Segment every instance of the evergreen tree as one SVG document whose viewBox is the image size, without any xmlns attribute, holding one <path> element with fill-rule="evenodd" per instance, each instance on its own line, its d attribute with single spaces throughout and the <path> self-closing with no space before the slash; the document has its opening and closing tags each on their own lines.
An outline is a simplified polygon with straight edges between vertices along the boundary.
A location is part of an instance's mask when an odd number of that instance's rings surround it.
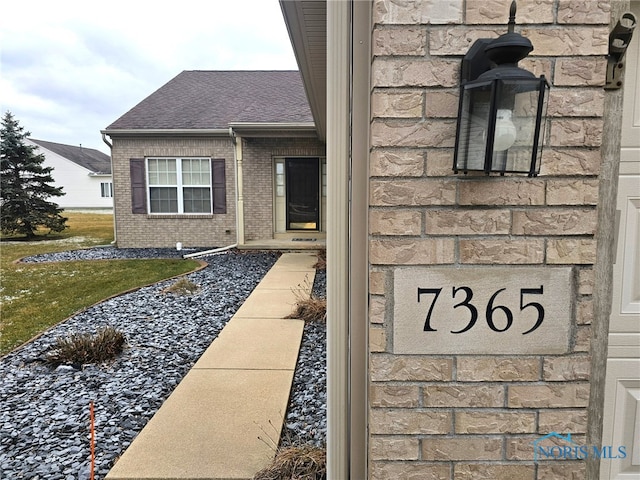
<svg viewBox="0 0 640 480">
<path fill-rule="evenodd" d="M 29 135 L 9 111 L 1 120 L 0 137 L 0 227 L 3 234 L 22 234 L 31 239 L 40 225 L 54 232 L 59 232 L 65 229 L 66 218 L 62 217 L 62 211 L 57 204 L 47 201 L 49 197 L 63 196 L 62 188 L 53 186 L 52 167 L 42 166 L 45 159 L 44 155 L 35 153 L 36 147 L 25 144 L 25 140 Z"/>
</svg>

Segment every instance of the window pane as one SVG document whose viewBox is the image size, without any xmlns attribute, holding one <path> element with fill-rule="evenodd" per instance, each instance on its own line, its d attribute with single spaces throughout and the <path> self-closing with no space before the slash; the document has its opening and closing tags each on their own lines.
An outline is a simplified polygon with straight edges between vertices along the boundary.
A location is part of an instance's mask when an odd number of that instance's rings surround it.
<svg viewBox="0 0 640 480">
<path fill-rule="evenodd" d="M 462 171 L 471 170 L 483 170 L 485 166 L 485 156 L 487 144 L 487 132 L 489 125 L 493 85 L 490 81 L 485 83 L 466 85 L 462 88 L 462 104 L 457 142 L 457 151 L 456 168 Z"/>
<path fill-rule="evenodd" d="M 210 188 L 196 188 L 188 187 L 183 189 L 184 213 L 211 213 L 211 203 Z"/>
<path fill-rule="evenodd" d="M 327 196 L 327 170 L 326 159 L 323 159 L 321 165 L 321 178 L 322 192 L 322 196 L 325 197 Z"/>
<path fill-rule="evenodd" d="M 210 185 L 211 181 L 210 167 L 210 163 L 209 159 L 182 159 L 182 179 L 183 185 Z"/>
<path fill-rule="evenodd" d="M 148 159 L 149 181 L 149 185 L 177 185 L 176 163 L 176 159 Z"/>
<path fill-rule="evenodd" d="M 101 197 L 106 198 L 108 198 L 113 196 L 112 189 L 112 183 L 108 182 L 101 182 Z"/>
<path fill-rule="evenodd" d="M 177 188 L 171 187 L 152 187 L 150 190 L 150 213 L 178 213 Z"/>
</svg>

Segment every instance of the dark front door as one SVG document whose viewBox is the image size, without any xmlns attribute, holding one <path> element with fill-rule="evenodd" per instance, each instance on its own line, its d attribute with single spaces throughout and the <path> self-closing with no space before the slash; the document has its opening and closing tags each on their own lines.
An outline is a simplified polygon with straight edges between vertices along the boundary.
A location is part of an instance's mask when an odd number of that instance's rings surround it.
<svg viewBox="0 0 640 480">
<path fill-rule="evenodd" d="M 320 178 L 319 167 L 320 163 L 317 158 L 286 158 L 286 196 L 287 230 L 319 230 L 320 221 L 319 212 L 319 198 Z"/>
</svg>

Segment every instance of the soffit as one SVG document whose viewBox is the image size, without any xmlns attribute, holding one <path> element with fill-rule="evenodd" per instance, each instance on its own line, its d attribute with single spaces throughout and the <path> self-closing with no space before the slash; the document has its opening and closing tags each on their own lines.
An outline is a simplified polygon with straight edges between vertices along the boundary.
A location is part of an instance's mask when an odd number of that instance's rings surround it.
<svg viewBox="0 0 640 480">
<path fill-rule="evenodd" d="M 319 138 L 324 142 L 326 129 L 326 0 L 280 0 L 281 7 L 297 61 L 299 66 L 307 96 L 318 133 Z"/>
</svg>

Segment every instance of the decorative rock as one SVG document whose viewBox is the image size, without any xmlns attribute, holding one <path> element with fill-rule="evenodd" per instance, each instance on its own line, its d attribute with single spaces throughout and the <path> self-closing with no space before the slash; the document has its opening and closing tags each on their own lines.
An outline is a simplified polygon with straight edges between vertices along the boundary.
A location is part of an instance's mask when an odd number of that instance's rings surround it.
<svg viewBox="0 0 640 480">
<path fill-rule="evenodd" d="M 186 297 L 164 294 L 163 290 L 176 281 L 169 280 L 102 302 L 56 326 L 28 344 L 0 359 L 0 446 L 0 464 L 3 478 L 23 478 L 57 480 L 76 480 L 88 478 L 89 438 L 89 402 L 94 401 L 96 436 L 96 479 L 102 479 L 187 372 L 216 336 L 277 259 L 277 253 L 262 252 L 241 254 L 231 252 L 206 258 L 209 267 L 187 276 L 201 288 L 196 294 Z M 288 415 L 297 416 L 300 429 L 289 431 L 290 437 L 306 442 L 324 443 L 326 432 L 326 354 L 324 325 L 307 325 L 305 329 L 300 363 L 296 372 Z M 113 362 L 97 365 L 85 365 L 80 371 L 66 365 L 54 370 L 42 362 L 43 356 L 54 344 L 57 338 L 73 333 L 92 332 L 108 324 L 124 332 L 129 342 L 125 351 Z M 155 258 L 170 255 L 177 256 L 175 250 L 139 249 L 121 250 L 105 247 L 26 259 L 39 262 L 102 258 Z M 319 272 L 315 288 L 324 295 L 326 277 Z"/>
</svg>

